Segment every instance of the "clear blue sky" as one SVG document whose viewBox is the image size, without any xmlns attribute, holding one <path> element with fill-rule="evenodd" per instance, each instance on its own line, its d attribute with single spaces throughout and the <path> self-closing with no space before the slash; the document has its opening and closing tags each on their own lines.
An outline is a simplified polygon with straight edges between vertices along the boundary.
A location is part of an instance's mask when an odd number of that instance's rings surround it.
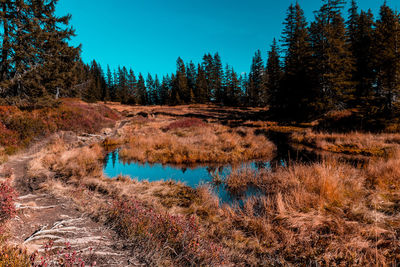
<svg viewBox="0 0 400 267">
<path fill-rule="evenodd" d="M 135 72 L 149 73 L 161 75 L 175 71 L 175 63 L 178 56 L 182 57 L 185 62 L 192 60 L 196 63 L 201 61 L 202 56 L 208 52 L 219 52 L 224 63 L 229 63 L 240 73 L 249 71 L 252 57 L 257 49 L 261 49 L 265 58 L 274 37 L 280 38 L 287 7 L 295 0 L 111 0 L 60 0 L 57 9 L 57 14 L 72 13 L 72 25 L 76 30 L 77 36 L 70 42 L 75 45 L 80 43 L 84 46 L 82 56 L 85 63 L 95 59 L 105 67 L 108 63 L 112 69 L 119 65 L 133 68 Z M 322 0 L 298 0 L 305 11 L 308 21 L 314 18 L 313 12 L 321 6 Z M 361 9 L 371 8 L 376 15 L 383 0 L 358 0 Z M 388 4 L 395 9 L 400 9 L 400 0 L 387 0 Z"/>
</svg>

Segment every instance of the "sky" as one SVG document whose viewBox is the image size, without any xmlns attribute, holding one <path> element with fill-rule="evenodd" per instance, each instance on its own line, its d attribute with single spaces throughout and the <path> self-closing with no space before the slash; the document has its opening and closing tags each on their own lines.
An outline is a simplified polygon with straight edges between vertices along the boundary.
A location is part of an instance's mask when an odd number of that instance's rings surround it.
<svg viewBox="0 0 400 267">
<path fill-rule="evenodd" d="M 255 50 L 260 49 L 265 59 L 273 38 L 280 39 L 287 8 L 295 0 L 110 0 L 59 0 L 56 13 L 59 15 L 72 14 L 71 24 L 76 31 L 77 36 L 69 42 L 73 45 L 82 44 L 82 59 L 87 63 L 94 59 L 105 68 L 109 64 L 112 69 L 122 66 L 130 67 L 137 73 L 141 72 L 162 75 L 176 71 L 176 61 L 179 56 L 186 62 L 192 60 L 196 63 L 201 62 L 202 56 L 206 53 L 219 53 L 224 64 L 228 63 L 239 73 L 248 72 Z M 321 6 L 322 0 L 298 0 L 309 22 L 314 18 L 313 12 Z M 360 9 L 371 9 L 376 15 L 384 0 L 358 0 Z M 400 10 L 400 0 L 387 0 L 388 5 L 395 9 Z"/>
</svg>

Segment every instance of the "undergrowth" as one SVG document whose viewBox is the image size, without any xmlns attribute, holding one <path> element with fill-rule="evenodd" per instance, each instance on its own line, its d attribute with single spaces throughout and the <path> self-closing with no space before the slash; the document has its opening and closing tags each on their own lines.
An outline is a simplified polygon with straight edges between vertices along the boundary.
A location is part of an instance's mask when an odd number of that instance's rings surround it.
<svg viewBox="0 0 400 267">
<path fill-rule="evenodd" d="M 224 259 L 221 246 L 204 237 L 205 235 L 204 231 L 194 216 L 188 217 L 181 215 L 171 215 L 167 213 L 158 211 L 153 208 L 146 205 L 142 202 L 134 199 L 115 201 L 113 205 L 109 208 L 109 223 L 113 225 L 115 230 L 124 237 L 133 242 L 140 245 L 144 250 L 157 251 L 163 255 L 165 264 L 165 258 L 169 259 L 176 264 L 185 265 L 208 265 L 213 266 L 222 264 Z"/>
<path fill-rule="evenodd" d="M 0 106 L 0 153 L 4 155 L 9 155 L 14 153 L 19 149 L 27 147 L 34 141 L 47 136 L 53 133 L 61 130 L 79 132 L 94 133 L 99 131 L 105 127 L 112 127 L 117 119 L 119 119 L 119 115 L 109 108 L 101 104 L 90 104 L 74 99 L 64 99 L 59 106 L 51 108 L 42 108 L 31 111 L 27 110 L 21 110 L 14 106 Z"/>
</svg>

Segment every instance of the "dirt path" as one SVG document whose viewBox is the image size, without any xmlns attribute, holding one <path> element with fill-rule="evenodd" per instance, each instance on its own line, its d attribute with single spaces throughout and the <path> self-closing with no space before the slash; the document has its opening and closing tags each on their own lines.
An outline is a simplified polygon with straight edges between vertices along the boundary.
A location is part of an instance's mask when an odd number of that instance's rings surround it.
<svg viewBox="0 0 400 267">
<path fill-rule="evenodd" d="M 22 244 L 31 252 L 36 251 L 43 252 L 45 246 L 50 240 L 54 242 L 53 249 L 64 249 L 67 243 L 71 245 L 71 251 L 77 251 L 89 266 L 95 261 L 97 266 L 141 266 L 135 258 L 128 250 L 124 250 L 124 244 L 117 236 L 115 232 L 107 228 L 103 224 L 93 221 L 88 214 L 82 213 L 76 205 L 69 199 L 53 195 L 51 192 L 47 192 L 39 189 L 41 181 L 33 181 L 28 179 L 26 175 L 28 165 L 40 148 L 46 145 L 46 140 L 28 150 L 26 153 L 11 157 L 9 161 L 0 167 L 0 179 L 5 176 L 6 171 L 11 172 L 13 177 L 14 185 L 20 195 L 16 204 L 18 211 L 18 216 L 12 221 L 10 226 L 11 236 L 11 242 L 18 245 Z M 115 134 L 115 128 L 114 131 L 110 131 L 102 136 L 90 136 L 82 137 L 86 143 Z M 118 122 L 116 129 L 121 127 L 127 122 Z"/>
</svg>

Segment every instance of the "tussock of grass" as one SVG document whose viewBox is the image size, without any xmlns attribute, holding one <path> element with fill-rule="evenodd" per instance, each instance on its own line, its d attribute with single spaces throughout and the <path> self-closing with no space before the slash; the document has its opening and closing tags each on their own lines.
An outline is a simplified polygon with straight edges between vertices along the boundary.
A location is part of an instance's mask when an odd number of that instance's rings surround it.
<svg viewBox="0 0 400 267">
<path fill-rule="evenodd" d="M 291 140 L 294 142 L 306 145 L 315 148 L 331 152 L 348 154 L 351 155 L 376 156 L 382 157 L 389 156 L 395 145 L 400 144 L 400 135 L 396 134 L 381 134 L 359 133 L 349 133 L 345 134 L 333 133 L 316 133 L 309 131 L 301 131 L 303 132 L 296 131 L 291 136 Z"/>
<path fill-rule="evenodd" d="M 229 163 L 240 162 L 252 159 L 271 157 L 275 149 L 274 145 L 263 136 L 254 134 L 252 129 L 241 127 L 243 128 L 233 130 L 228 127 L 216 124 L 208 124 L 190 121 L 191 122 L 172 122 L 169 120 L 162 120 L 158 121 L 154 121 L 142 126 L 132 125 L 125 138 L 127 144 L 120 152 L 120 157 L 125 160 L 133 160 L 137 161 L 155 163 L 155 162 L 180 164 L 183 163 L 189 164 L 198 163 Z M 169 129 L 164 131 L 161 129 Z"/>
<path fill-rule="evenodd" d="M 243 209 L 230 213 L 230 218 L 216 228 L 231 226 L 248 234 L 247 240 L 255 239 L 247 249 L 252 248 L 253 253 L 260 252 L 278 255 L 288 264 L 308 264 L 317 262 L 322 265 L 366 266 L 372 263 L 382 266 L 389 266 L 398 260 L 399 226 L 394 203 L 400 199 L 394 188 L 398 185 L 396 178 L 400 173 L 397 166 L 400 162 L 400 157 L 394 157 L 388 161 L 382 160 L 371 163 L 367 169 L 360 170 L 336 161 L 325 162 L 309 165 L 295 165 L 285 168 L 280 168 L 275 172 L 263 171 L 253 175 L 248 175 L 245 171 L 240 179 L 240 173 L 235 173 L 226 180 L 228 188 L 238 188 L 245 187 L 250 183 L 264 192 L 265 196 L 250 198 L 245 204 Z M 231 243 L 232 248 L 240 245 L 236 243 Z M 257 256 L 254 260 L 259 264 Z"/>
</svg>

